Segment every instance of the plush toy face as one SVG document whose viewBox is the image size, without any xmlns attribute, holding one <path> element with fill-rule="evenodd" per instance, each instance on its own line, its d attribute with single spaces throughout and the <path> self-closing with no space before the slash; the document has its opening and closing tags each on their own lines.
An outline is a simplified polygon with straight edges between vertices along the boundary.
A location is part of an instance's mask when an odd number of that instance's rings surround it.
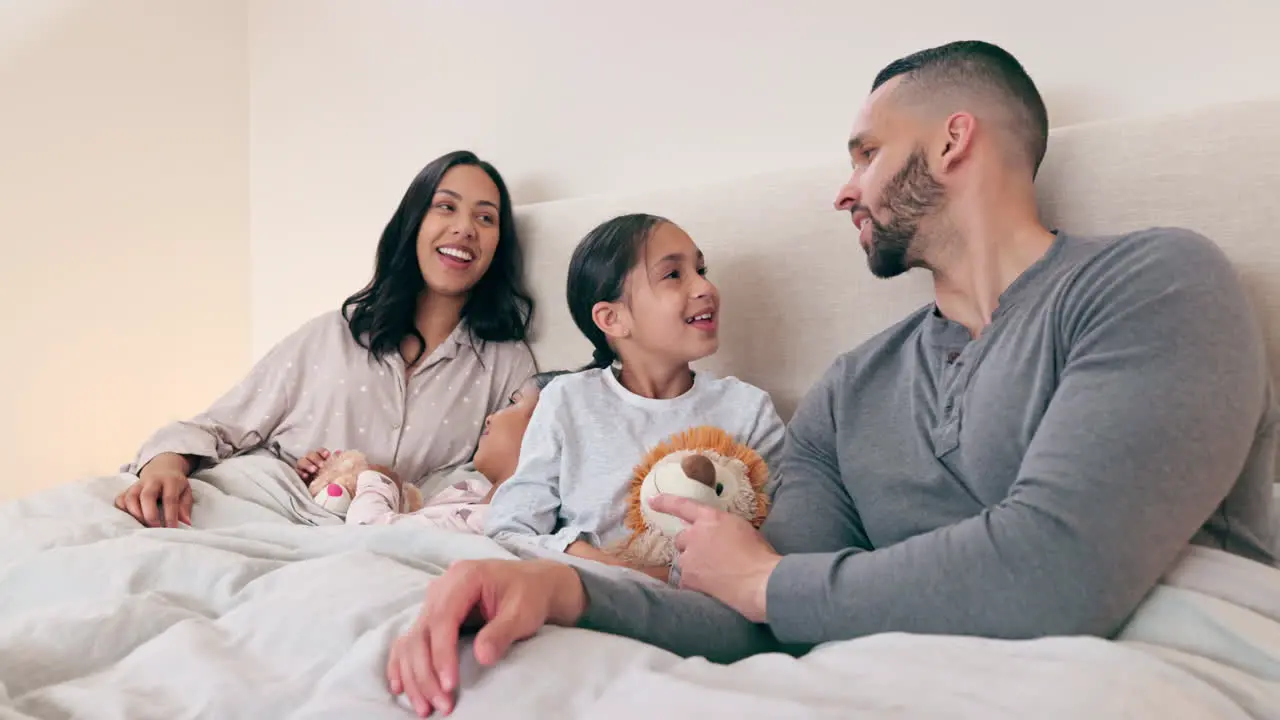
<svg viewBox="0 0 1280 720">
<path fill-rule="evenodd" d="M 654 448 L 635 469 L 626 524 L 632 531 L 630 536 L 613 550 L 621 558 L 630 563 L 652 566 L 669 564 L 675 555 L 673 538 L 685 528 L 685 523 L 676 517 L 655 511 L 648 505 L 654 496 L 665 494 L 686 497 L 741 517 L 758 527 L 767 513 L 768 499 L 764 489 L 768 478 L 768 467 L 759 455 L 718 428 L 702 426 L 680 433 Z"/>
<path fill-rule="evenodd" d="M 340 485 L 349 495 L 354 495 L 356 489 L 355 480 L 358 473 L 369 467 L 368 460 L 363 453 L 353 450 L 331 452 L 328 458 L 321 465 L 307 487 L 313 496 L 326 494 L 327 487 L 331 484 Z"/>
<path fill-rule="evenodd" d="M 336 483 L 330 483 L 319 492 L 313 495 L 315 502 L 326 509 L 337 514 L 344 514 L 348 509 L 353 498 L 351 493 L 344 487 Z"/>
<path fill-rule="evenodd" d="M 723 456 L 713 451 L 685 450 L 668 454 L 656 463 L 642 481 L 640 491 L 640 510 L 647 524 L 659 530 L 663 535 L 674 536 L 686 526 L 679 518 L 652 510 L 648 502 L 660 493 L 690 498 L 704 504 L 748 518 L 754 515 L 755 490 L 749 482 L 747 465 L 736 458 Z"/>
</svg>

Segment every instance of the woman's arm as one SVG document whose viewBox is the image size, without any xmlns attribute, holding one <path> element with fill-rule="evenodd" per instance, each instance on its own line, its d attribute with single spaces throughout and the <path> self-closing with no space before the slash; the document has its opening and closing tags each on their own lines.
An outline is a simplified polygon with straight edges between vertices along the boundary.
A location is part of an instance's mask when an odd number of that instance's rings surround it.
<svg viewBox="0 0 1280 720">
<path fill-rule="evenodd" d="M 314 320 L 281 341 L 256 363 L 248 375 L 204 411 L 188 419 L 171 423 L 161 428 L 145 441 L 132 462 L 123 471 L 138 474 L 157 456 L 166 456 L 166 462 L 175 461 L 171 456 L 179 456 L 186 461 L 185 475 L 218 462 L 255 445 L 267 442 L 296 399 L 303 349 L 315 331 L 316 324 Z"/>
</svg>

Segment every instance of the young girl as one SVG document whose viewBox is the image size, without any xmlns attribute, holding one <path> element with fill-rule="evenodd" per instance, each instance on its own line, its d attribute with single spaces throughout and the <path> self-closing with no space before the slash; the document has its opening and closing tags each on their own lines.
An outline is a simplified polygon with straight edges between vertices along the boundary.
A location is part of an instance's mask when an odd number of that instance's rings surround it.
<svg viewBox="0 0 1280 720">
<path fill-rule="evenodd" d="M 623 564 L 601 549 L 626 536 L 624 517 L 633 468 L 650 449 L 673 434 L 703 423 L 719 427 L 757 451 L 774 468 L 783 442 L 784 426 L 766 392 L 733 377 L 717 378 L 691 369 L 690 364 L 718 350 L 719 294 L 707 277 L 702 254 L 689 236 L 672 222 L 645 213 L 615 217 L 592 230 L 576 248 L 569 266 L 567 294 L 573 320 L 594 346 L 593 362 L 578 373 L 565 376 L 545 390 L 533 412 L 515 473 L 492 497 L 485 532 L 499 542 L 531 545 L 616 565 Z M 663 578 L 666 569 L 636 568 Z"/>
<path fill-rule="evenodd" d="M 484 534 L 484 518 L 492 495 L 515 471 L 523 438 L 541 391 L 552 379 L 566 372 L 549 371 L 534 375 L 526 385 L 516 390 L 509 399 L 510 404 L 487 417 L 472 460 L 449 473 L 444 487 L 426 500 L 424 507 L 414 513 L 400 513 L 402 485 L 397 474 L 366 466 L 357 477 L 357 492 L 346 512 L 345 521 L 348 525 L 383 524 L 410 521 L 442 529 L 478 534 Z M 341 452 L 324 452 L 318 458 L 316 452 L 308 455 L 312 462 L 318 461 L 317 479 L 322 479 Z"/>
</svg>

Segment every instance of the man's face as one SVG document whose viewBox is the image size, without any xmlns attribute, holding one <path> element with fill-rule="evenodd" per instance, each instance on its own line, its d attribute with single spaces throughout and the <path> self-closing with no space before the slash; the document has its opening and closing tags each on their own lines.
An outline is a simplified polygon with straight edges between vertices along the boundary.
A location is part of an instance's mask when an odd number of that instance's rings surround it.
<svg viewBox="0 0 1280 720">
<path fill-rule="evenodd" d="M 921 223 L 939 210 L 945 199 L 945 190 L 928 168 L 922 124 L 894 102 L 893 91 L 899 82 L 895 78 L 873 92 L 856 120 L 848 145 L 853 171 L 849 180 L 840 190 L 835 203 L 836 209 L 850 213 L 873 274 L 884 279 L 925 264 L 923 254 L 928 242 L 921 237 Z"/>
</svg>

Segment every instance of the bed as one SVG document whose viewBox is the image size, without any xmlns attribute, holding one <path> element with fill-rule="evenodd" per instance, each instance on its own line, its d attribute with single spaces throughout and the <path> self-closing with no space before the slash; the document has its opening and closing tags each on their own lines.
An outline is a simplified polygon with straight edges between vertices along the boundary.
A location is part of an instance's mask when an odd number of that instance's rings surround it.
<svg viewBox="0 0 1280 720">
<path fill-rule="evenodd" d="M 510 556 L 488 539 L 403 526 L 348 527 L 310 501 L 289 469 L 270 457 L 248 455 L 195 476 L 193 528 L 144 530 L 112 506 L 112 498 L 134 478 L 111 474 L 57 487 L 0 507 L 0 718 L 400 718 L 412 716 L 406 702 L 387 693 L 382 673 L 388 642 L 410 622 L 430 581 L 456 559 Z M 456 718 L 852 717 L 1047 718 L 1280 718 L 1280 570 L 1205 548 L 1188 548 L 1114 639 L 1054 638 L 1020 642 L 888 634 L 822 646 L 801 659 L 765 654 L 728 666 L 677 657 L 626 638 L 552 627 L 521 644 L 496 668 L 480 669 L 467 655 Z M 785 417 L 833 357 L 928 299 L 928 280 L 914 274 L 889 283 L 871 280 L 844 218 L 829 210 L 844 167 L 837 161 L 826 167 L 780 171 L 703 186 L 521 207 L 534 294 L 541 302 L 534 349 L 542 368 L 577 366 L 591 354 L 561 306 L 564 268 L 576 237 L 611 212 L 642 210 L 666 214 L 686 227 L 707 253 L 725 299 L 722 351 L 708 365 L 770 389 Z M 1215 106 L 1174 116 L 1056 129 L 1039 183 L 1046 220 L 1080 232 L 1108 232 L 1154 224 L 1191 226 L 1217 240 L 1239 264 L 1269 338 L 1273 376 L 1280 370 L 1280 245 L 1280 101 Z"/>
<path fill-rule="evenodd" d="M 387 692 L 382 671 L 389 640 L 414 618 L 426 585 L 453 560 L 510 555 L 486 538 L 404 526 L 350 527 L 312 505 L 287 467 L 270 457 L 247 456 L 230 461 L 192 480 L 199 512 L 193 528 L 141 530 L 110 503 L 131 478 L 121 475 L 64 486 L 0 508 L 0 679 L 0 718 L 403 718 L 411 715 L 408 706 Z M 466 661 L 456 718 L 851 717 L 1280 718 L 1280 571 L 1213 550 L 1189 550 L 1114 641 L 1071 637 L 1021 642 L 890 634 L 823 646 L 801 659 L 766 654 L 727 666 L 680 658 L 631 640 L 572 629 L 550 628 L 516 647 L 506 662 L 488 670 Z"/>
</svg>

